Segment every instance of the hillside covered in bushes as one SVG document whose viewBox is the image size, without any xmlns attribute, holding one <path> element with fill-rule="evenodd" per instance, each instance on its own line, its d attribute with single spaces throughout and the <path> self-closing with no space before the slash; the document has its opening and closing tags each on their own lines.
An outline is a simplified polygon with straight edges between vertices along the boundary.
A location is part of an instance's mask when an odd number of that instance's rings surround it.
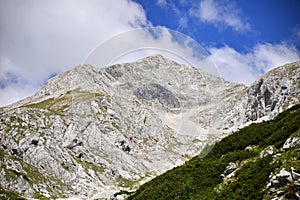
<svg viewBox="0 0 300 200">
<path fill-rule="evenodd" d="M 251 125 L 240 130 L 216 143 L 213 148 L 207 147 L 208 154 L 204 157 L 200 155 L 195 157 L 181 166 L 173 169 L 148 182 L 140 187 L 137 191 L 127 198 L 131 200 L 146 199 L 252 199 L 270 199 L 274 197 L 289 199 L 299 199 L 300 179 L 300 105 L 297 105 L 280 114 L 273 120 Z"/>
</svg>

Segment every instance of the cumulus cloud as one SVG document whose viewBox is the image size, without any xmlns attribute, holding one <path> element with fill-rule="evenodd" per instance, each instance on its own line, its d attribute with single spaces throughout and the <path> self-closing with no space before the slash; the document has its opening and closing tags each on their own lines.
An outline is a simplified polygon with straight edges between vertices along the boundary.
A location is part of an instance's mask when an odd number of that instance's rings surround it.
<svg viewBox="0 0 300 200">
<path fill-rule="evenodd" d="M 232 2 L 226 1 L 207 0 L 203 0 L 199 2 L 199 6 L 196 8 L 191 9 L 190 12 L 191 16 L 197 17 L 201 22 L 206 23 L 212 24 L 218 28 L 229 27 L 230 27 L 234 30 L 240 32 L 250 30 L 250 26 L 248 22 L 242 18 L 242 11 L 234 4 Z"/>
<path fill-rule="evenodd" d="M 252 84 L 257 77 L 270 70 L 276 67 L 292 62 L 300 60 L 300 52 L 292 45 L 286 43 L 274 44 L 264 43 L 266 44 L 258 44 L 252 49 L 246 53 L 241 53 L 230 47 L 226 46 L 219 48 L 214 47 L 208 48 L 212 59 L 216 64 L 222 77 L 224 77 L 227 81 L 231 81 L 241 83 L 248 85 Z"/>
<path fill-rule="evenodd" d="M 32 0 L 24 1 L 19 1 L 1 0 L 0 5 L 0 80 L 1 84 L 0 93 L 0 106 L 8 104 L 17 99 L 23 98 L 39 88 L 48 77 L 52 74 L 64 71 L 81 63 L 87 55 L 89 51 L 95 47 L 98 43 L 104 41 L 113 35 L 136 28 L 149 25 L 143 8 L 138 4 L 134 2 L 125 0 L 97 1 L 98 0 L 80 1 L 57 0 L 51 1 L 36 1 Z M 9 81 L 12 75 L 16 81 Z"/>
</svg>

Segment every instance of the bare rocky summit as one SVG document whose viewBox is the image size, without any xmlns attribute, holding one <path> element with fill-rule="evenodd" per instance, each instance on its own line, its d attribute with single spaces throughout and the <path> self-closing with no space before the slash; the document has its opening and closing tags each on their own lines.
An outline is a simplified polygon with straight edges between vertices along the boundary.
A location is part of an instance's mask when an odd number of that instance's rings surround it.
<svg viewBox="0 0 300 200">
<path fill-rule="evenodd" d="M 132 63 L 120 64 L 103 68 L 96 68 L 90 65 L 84 65 L 76 67 L 51 79 L 34 95 L 9 106 L 0 109 L 0 165 L 0 190 L 5 191 L 13 191 L 25 197 L 52 197 L 108 198 L 120 190 L 134 190 L 142 183 L 171 168 L 180 165 L 193 156 L 198 155 L 207 144 L 212 144 L 232 131 L 258 120 L 271 118 L 292 105 L 299 103 L 300 97 L 300 62 L 292 63 L 275 69 L 262 76 L 250 87 L 234 83 L 230 83 L 195 68 L 176 63 L 157 54 Z"/>
</svg>

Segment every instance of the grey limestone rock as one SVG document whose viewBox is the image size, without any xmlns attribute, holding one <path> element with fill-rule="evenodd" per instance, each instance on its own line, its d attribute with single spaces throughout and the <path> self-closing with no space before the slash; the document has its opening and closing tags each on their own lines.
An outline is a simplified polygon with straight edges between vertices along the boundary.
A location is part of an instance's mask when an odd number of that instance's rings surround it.
<svg viewBox="0 0 300 200">
<path fill-rule="evenodd" d="M 263 150 L 262 151 L 260 154 L 261 159 L 262 158 L 265 157 L 269 155 L 273 155 L 276 151 L 275 147 L 273 146 L 269 146 L 267 147 Z"/>
<path fill-rule="evenodd" d="M 224 180 L 227 180 L 233 177 L 234 177 L 236 171 L 239 169 L 237 165 L 235 165 L 237 164 L 232 162 L 227 165 L 229 166 L 226 166 L 225 170 L 221 176 L 222 176 Z"/>
<path fill-rule="evenodd" d="M 177 98 L 173 93 L 159 84 L 151 83 L 151 84 L 137 88 L 134 92 L 134 94 L 138 99 L 151 100 L 149 101 L 157 100 L 164 106 L 166 106 L 172 108 L 179 108 L 180 106 L 179 100 Z"/>
<path fill-rule="evenodd" d="M 287 139 L 283 146 L 283 149 L 286 149 L 284 150 L 296 147 L 300 145 L 300 137 L 291 137 Z"/>
<path fill-rule="evenodd" d="M 277 174 L 271 177 L 270 181 L 267 186 L 265 190 L 275 198 L 272 199 L 285 199 L 286 193 L 283 189 L 283 188 L 287 186 L 291 186 L 293 189 L 295 193 L 296 197 L 299 197 L 299 192 L 300 192 L 299 188 L 300 182 L 300 175 L 292 166 L 289 172 L 284 168 Z"/>
<path fill-rule="evenodd" d="M 51 79 L 34 95 L 4 108 L 0 112 L 0 187 L 30 197 L 36 193 L 49 197 L 60 196 L 86 198 L 108 198 L 121 190 L 131 191 L 143 183 L 173 167 L 181 164 L 193 156 L 198 155 L 207 144 L 213 143 L 234 130 L 263 117 L 273 117 L 286 108 L 299 102 L 300 63 L 298 62 L 277 68 L 263 76 L 250 87 L 239 84 L 226 82 L 222 79 L 188 66 L 176 63 L 158 55 L 145 58 L 136 62 L 116 65 L 105 68 L 96 68 L 90 65 L 78 66 Z M 237 167 L 231 166 L 226 173 L 232 174 Z"/>
</svg>

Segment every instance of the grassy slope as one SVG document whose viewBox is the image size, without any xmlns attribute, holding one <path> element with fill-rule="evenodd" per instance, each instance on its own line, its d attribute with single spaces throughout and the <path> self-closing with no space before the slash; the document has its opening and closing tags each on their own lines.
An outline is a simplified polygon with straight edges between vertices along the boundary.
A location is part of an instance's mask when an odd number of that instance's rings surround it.
<svg viewBox="0 0 300 200">
<path fill-rule="evenodd" d="M 300 157 L 299 148 L 290 149 L 286 151 L 282 151 L 280 157 L 275 158 L 270 155 L 263 158 L 259 156 L 262 150 L 271 145 L 280 152 L 280 150 L 287 138 L 294 134 L 300 135 L 300 104 L 280 114 L 271 121 L 251 125 L 242 129 L 218 142 L 205 158 L 198 156 L 187 162 L 182 166 L 173 169 L 143 185 L 132 195 L 127 199 L 224 199 L 258 199 L 269 198 L 263 191 L 269 180 L 269 174 L 276 172 L 283 167 L 288 167 L 293 166 L 300 171 Z M 227 165 L 231 162 L 238 163 L 239 169 L 234 177 L 225 185 L 221 176 Z M 252 150 L 244 150 L 249 146 L 253 146 Z M 292 197 L 294 191 L 290 191 Z"/>
</svg>

